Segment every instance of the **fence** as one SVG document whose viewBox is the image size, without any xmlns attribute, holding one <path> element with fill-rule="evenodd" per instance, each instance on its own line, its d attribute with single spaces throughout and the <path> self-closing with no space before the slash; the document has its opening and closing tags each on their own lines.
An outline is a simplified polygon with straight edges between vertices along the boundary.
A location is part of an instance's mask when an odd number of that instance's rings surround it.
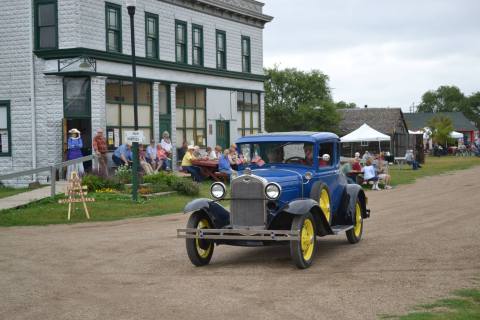
<svg viewBox="0 0 480 320">
<path fill-rule="evenodd" d="M 57 164 L 50 166 L 33 169 L 12 173 L 4 175 L 0 175 L 0 181 L 12 179 L 27 176 L 29 176 L 44 172 L 50 172 L 51 197 L 55 196 L 56 192 L 56 182 L 57 170 L 59 170 L 61 174 L 60 175 L 61 177 L 65 167 L 74 164 L 81 163 L 95 159 L 97 157 L 94 155 L 87 156 L 67 161 Z"/>
</svg>

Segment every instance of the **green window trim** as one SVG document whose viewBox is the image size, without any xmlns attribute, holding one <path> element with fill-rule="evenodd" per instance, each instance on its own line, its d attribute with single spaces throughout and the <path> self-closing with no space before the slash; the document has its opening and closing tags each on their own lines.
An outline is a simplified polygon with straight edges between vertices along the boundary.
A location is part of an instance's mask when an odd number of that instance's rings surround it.
<svg viewBox="0 0 480 320">
<path fill-rule="evenodd" d="M 145 54 L 146 58 L 153 59 L 159 59 L 159 16 L 156 14 L 145 12 Z M 153 45 L 153 51 L 149 53 L 149 48 L 148 44 L 150 40 Z M 151 28 L 150 22 L 153 23 L 153 30 L 150 30 Z"/>
<path fill-rule="evenodd" d="M 260 133 L 261 131 L 261 118 L 260 93 L 252 91 L 237 91 L 237 112 L 242 115 L 238 120 L 239 124 L 237 128 L 241 136 L 244 136 L 249 134 Z M 258 113 L 258 123 L 254 123 L 254 113 Z M 248 94 L 250 97 L 250 101 L 248 107 L 246 104 L 247 99 L 245 98 Z M 256 104 L 253 103 L 254 97 L 256 97 Z M 245 126 L 248 121 L 249 126 Z M 246 115 L 250 115 L 247 119 Z"/>
<path fill-rule="evenodd" d="M 58 7 L 57 0 L 34 0 L 34 35 L 35 39 L 34 44 L 36 50 L 43 50 L 58 49 L 59 38 L 58 33 Z M 47 5 L 52 3 L 54 6 L 54 17 L 55 21 L 54 24 L 51 24 L 43 26 L 39 26 L 40 21 L 39 12 L 39 7 L 42 5 Z M 55 27 L 55 46 L 41 47 L 40 42 L 41 28 L 50 28 Z"/>
<path fill-rule="evenodd" d="M 182 112 L 182 126 L 178 126 L 175 123 L 175 129 L 177 132 L 177 144 L 181 141 L 186 141 L 188 143 L 192 143 L 187 140 L 187 130 L 193 130 L 193 139 L 195 144 L 201 147 L 206 147 L 207 141 L 207 112 L 206 99 L 207 91 L 204 87 L 190 86 L 182 86 L 179 91 L 177 86 L 176 97 L 178 101 L 178 95 L 182 90 L 184 93 L 184 104 L 180 105 L 176 103 L 176 113 Z M 198 90 L 203 90 L 203 107 L 197 105 L 197 96 Z M 187 91 L 193 92 L 193 97 L 194 105 L 190 106 L 186 105 L 187 98 Z M 193 126 L 187 126 L 187 110 L 193 110 L 193 118 L 192 120 Z M 203 121 L 204 127 L 199 127 L 197 119 L 199 111 L 204 113 Z M 202 131 L 202 142 L 199 142 L 199 137 L 197 132 Z M 182 131 L 182 135 L 181 137 L 178 135 L 178 131 Z M 204 139 L 205 143 L 202 143 Z"/>
<path fill-rule="evenodd" d="M 131 82 L 131 80 L 126 80 L 121 77 L 108 77 L 107 82 L 107 86 L 109 81 L 118 82 L 119 86 L 119 98 L 122 97 L 121 99 L 109 99 L 106 93 L 105 100 L 105 104 L 118 105 L 118 119 L 117 117 L 118 124 L 113 125 L 108 123 L 109 119 L 106 119 L 107 141 L 108 150 L 113 152 L 116 148 L 114 145 L 109 143 L 108 136 L 108 132 L 118 129 L 119 135 L 119 145 L 125 142 L 123 134 L 124 129 L 134 131 L 134 125 L 127 125 L 122 122 L 123 118 L 122 111 L 124 112 L 123 105 L 132 106 L 134 102 L 123 99 L 124 82 Z M 152 139 L 155 135 L 153 125 L 154 121 L 153 116 L 154 116 L 153 105 L 153 83 L 150 81 L 142 81 L 141 82 L 148 84 L 150 88 L 150 98 L 146 104 L 140 101 L 137 102 L 137 106 L 140 107 L 144 106 L 150 108 L 150 122 L 148 126 L 144 125 L 139 125 L 138 128 L 139 130 L 143 129 L 147 129 L 150 133 Z M 144 144 L 149 144 L 150 141 L 144 141 Z"/>
<path fill-rule="evenodd" d="M 241 46 L 242 66 L 242 71 L 247 73 L 251 73 L 251 44 L 250 37 L 246 36 L 242 36 L 241 39 Z"/>
<path fill-rule="evenodd" d="M 217 69 L 226 70 L 227 68 L 227 49 L 226 32 L 221 30 L 216 30 L 216 63 Z M 223 46 L 224 47 L 220 46 L 219 38 L 223 39 L 222 40 Z"/>
<path fill-rule="evenodd" d="M 8 141 L 8 151 L 3 153 L 0 149 L 0 157 L 10 157 L 12 154 L 12 146 L 11 125 L 11 114 L 10 116 L 11 109 L 10 100 L 0 100 L 0 108 L 6 108 L 7 124 L 7 128 L 0 128 L 0 132 L 1 130 L 5 130 L 7 131 Z"/>
<path fill-rule="evenodd" d="M 106 52 L 113 52 L 122 53 L 122 9 L 121 5 L 114 4 L 107 2 L 105 4 L 105 18 L 106 40 Z M 109 12 L 114 12 L 116 15 L 116 22 L 113 27 L 111 23 Z M 112 48 L 109 46 L 110 40 L 110 34 L 116 35 L 117 38 L 113 40 L 116 48 Z"/>
<path fill-rule="evenodd" d="M 195 24 L 192 24 L 192 65 L 201 66 L 205 65 L 204 64 L 204 43 L 203 30 L 203 26 Z M 195 35 L 198 31 L 199 37 L 199 41 L 197 42 L 195 38 Z M 198 62 L 196 59 L 196 53 L 198 53 Z"/>
<path fill-rule="evenodd" d="M 188 64 L 188 60 L 187 47 L 188 43 L 187 34 L 187 22 L 179 20 L 175 20 L 175 61 L 178 63 Z M 179 38 L 179 33 L 178 29 L 179 27 L 183 27 L 182 33 L 183 42 L 181 41 L 182 39 Z"/>
</svg>

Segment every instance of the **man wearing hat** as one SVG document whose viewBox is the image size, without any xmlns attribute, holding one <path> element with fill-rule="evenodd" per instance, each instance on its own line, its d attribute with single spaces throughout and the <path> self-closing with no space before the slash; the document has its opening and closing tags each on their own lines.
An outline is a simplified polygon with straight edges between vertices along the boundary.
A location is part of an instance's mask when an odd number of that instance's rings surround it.
<svg viewBox="0 0 480 320">
<path fill-rule="evenodd" d="M 181 165 L 184 170 L 188 172 L 192 175 L 192 179 L 197 182 L 202 182 L 203 178 L 200 172 L 200 168 L 192 165 L 192 160 L 196 160 L 197 159 L 194 154 L 195 146 L 191 145 L 187 146 L 187 151 L 184 156 Z"/>
</svg>

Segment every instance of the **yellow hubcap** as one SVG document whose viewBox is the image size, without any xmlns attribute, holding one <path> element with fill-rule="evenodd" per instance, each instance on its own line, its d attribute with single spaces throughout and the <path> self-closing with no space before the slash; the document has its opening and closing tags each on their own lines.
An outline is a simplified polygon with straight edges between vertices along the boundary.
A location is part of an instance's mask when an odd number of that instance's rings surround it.
<svg viewBox="0 0 480 320">
<path fill-rule="evenodd" d="M 354 228 L 354 233 L 356 237 L 359 237 L 361 233 L 362 227 L 362 221 L 361 208 L 359 203 L 356 203 L 356 220 Z"/>
<path fill-rule="evenodd" d="M 313 252 L 315 244 L 314 241 L 314 230 L 313 223 L 310 219 L 306 219 L 304 222 L 301 232 L 301 247 L 304 260 L 307 261 L 311 259 Z"/>
<path fill-rule="evenodd" d="M 201 241 L 206 241 L 197 238 L 196 240 L 195 238 L 197 251 L 201 258 L 207 258 L 210 252 L 212 247 L 212 243 L 209 243 L 207 248 L 206 249 L 202 248 Z M 200 220 L 197 226 L 198 229 L 206 229 L 211 228 L 207 219 L 203 219 L 201 220 Z"/>
<path fill-rule="evenodd" d="M 320 207 L 326 218 L 329 223 L 330 221 L 330 217 L 331 213 L 330 208 L 330 200 L 328 192 L 326 189 L 322 189 L 320 197 Z"/>
</svg>

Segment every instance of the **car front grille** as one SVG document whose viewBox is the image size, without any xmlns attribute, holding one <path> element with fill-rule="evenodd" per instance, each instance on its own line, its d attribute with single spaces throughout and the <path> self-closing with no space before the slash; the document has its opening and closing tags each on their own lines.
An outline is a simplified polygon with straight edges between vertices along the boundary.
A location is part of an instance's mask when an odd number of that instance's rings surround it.
<svg viewBox="0 0 480 320">
<path fill-rule="evenodd" d="M 234 179 L 231 183 L 231 192 L 232 196 L 231 207 L 231 225 L 234 227 L 265 227 L 266 200 L 264 194 L 264 182 L 262 178 L 251 175 L 244 175 Z"/>
</svg>

